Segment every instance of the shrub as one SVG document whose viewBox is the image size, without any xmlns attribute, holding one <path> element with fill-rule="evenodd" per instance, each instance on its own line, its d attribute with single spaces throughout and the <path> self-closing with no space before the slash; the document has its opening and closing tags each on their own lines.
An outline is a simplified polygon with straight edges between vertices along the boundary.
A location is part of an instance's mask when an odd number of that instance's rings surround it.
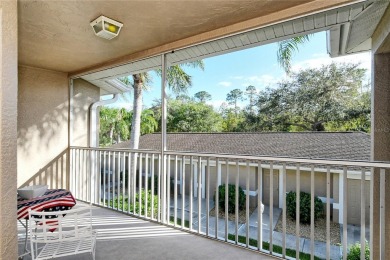
<svg viewBox="0 0 390 260">
<path fill-rule="evenodd" d="M 361 249 L 361 245 L 360 243 L 356 243 L 350 247 L 347 256 L 347 260 L 359 260 L 361 259 L 360 257 Z M 370 253 L 370 249 L 367 242 L 366 241 L 365 252 L 365 260 L 369 260 Z"/>
<path fill-rule="evenodd" d="M 158 175 L 155 174 L 154 177 L 154 195 L 157 195 L 158 191 Z M 139 172 L 137 169 L 135 178 L 136 182 L 136 187 L 139 187 L 139 182 L 140 178 L 139 176 Z M 148 190 L 151 190 L 152 186 L 152 177 L 148 177 Z M 127 169 L 125 172 L 125 180 L 126 186 L 128 181 L 127 179 L 129 175 Z M 145 188 L 145 176 L 142 176 L 142 187 L 140 188 Z"/>
<path fill-rule="evenodd" d="M 129 199 L 130 198 L 125 198 L 123 201 L 123 197 L 120 195 L 120 196 L 115 198 L 115 200 L 111 199 L 108 203 L 109 206 L 114 208 L 118 208 L 120 210 L 128 211 Z M 159 200 L 158 196 L 154 195 L 152 195 L 150 189 L 148 192 L 147 211 L 147 215 L 151 217 L 151 205 L 152 207 L 151 200 L 152 202 L 151 197 L 154 196 L 154 202 L 153 200 L 154 210 L 154 216 L 157 216 L 158 210 L 158 200 Z M 135 201 L 135 205 L 133 205 L 133 201 L 131 199 L 130 203 L 130 207 L 129 211 L 133 213 L 138 214 L 139 212 L 139 201 L 140 193 L 136 193 Z M 145 191 L 143 188 L 141 191 L 141 215 L 145 215 Z M 123 203 L 124 200 L 124 205 Z"/>
<path fill-rule="evenodd" d="M 154 188 L 153 186 L 154 191 L 154 195 L 157 195 L 158 193 L 158 176 L 156 175 L 154 175 Z M 148 190 L 151 190 L 152 186 L 152 177 L 148 177 Z M 145 183 L 144 184 L 145 186 Z"/>
<path fill-rule="evenodd" d="M 308 193 L 304 192 L 300 192 L 300 222 L 306 224 L 310 223 L 311 211 L 311 195 Z M 286 196 L 287 213 L 290 217 L 295 219 L 296 217 L 296 192 L 290 191 Z M 323 204 L 321 200 L 316 196 L 314 198 L 314 218 L 315 220 L 322 216 L 323 214 Z"/>
<path fill-rule="evenodd" d="M 236 192 L 236 185 L 230 184 L 228 186 L 228 211 L 229 213 L 233 213 L 235 212 Z M 219 194 L 219 207 L 223 210 L 225 211 L 225 198 L 226 184 L 224 184 L 219 186 L 218 190 Z M 246 201 L 246 197 L 244 192 L 242 188 L 238 186 L 238 194 L 239 192 L 238 201 L 238 207 L 240 211 L 244 208 Z M 215 204 L 216 197 L 214 194 L 214 202 Z"/>
</svg>

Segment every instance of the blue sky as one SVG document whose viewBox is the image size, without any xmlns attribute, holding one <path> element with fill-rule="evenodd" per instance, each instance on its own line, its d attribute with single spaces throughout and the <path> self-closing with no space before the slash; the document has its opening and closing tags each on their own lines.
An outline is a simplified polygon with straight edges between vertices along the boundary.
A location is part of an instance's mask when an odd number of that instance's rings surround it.
<svg viewBox="0 0 390 260">
<path fill-rule="evenodd" d="M 243 90 L 249 85 L 253 85 L 259 90 L 269 87 L 275 86 L 275 83 L 283 79 L 287 79 L 285 74 L 278 64 L 276 56 L 277 50 L 277 44 L 275 43 L 210 58 L 204 60 L 205 66 L 205 70 L 188 68 L 186 71 L 192 78 L 193 85 L 188 91 L 188 95 L 192 97 L 196 93 L 203 90 L 211 93 L 212 99 L 209 103 L 213 105 L 217 110 L 226 97 L 227 93 L 236 88 Z M 370 53 L 366 53 L 346 56 L 334 59 L 331 59 L 327 53 L 326 42 L 326 33 L 322 32 L 316 34 L 311 37 L 309 42 L 301 46 L 299 52 L 294 55 L 292 65 L 292 71 L 298 71 L 301 69 L 312 67 L 316 67 L 333 62 L 360 62 L 362 67 L 370 70 Z M 149 107 L 152 103 L 154 99 L 161 97 L 161 79 L 153 72 L 153 81 L 150 85 L 150 90 L 144 92 L 144 107 Z M 131 108 L 132 96 L 128 96 L 127 100 L 122 99 L 111 106 Z"/>
</svg>

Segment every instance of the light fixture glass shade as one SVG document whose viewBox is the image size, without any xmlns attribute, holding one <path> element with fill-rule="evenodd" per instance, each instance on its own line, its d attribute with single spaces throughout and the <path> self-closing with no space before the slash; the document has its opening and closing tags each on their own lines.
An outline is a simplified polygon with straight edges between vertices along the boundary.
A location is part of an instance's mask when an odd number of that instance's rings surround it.
<svg viewBox="0 0 390 260">
<path fill-rule="evenodd" d="M 92 26 L 94 30 L 95 34 L 97 34 L 103 30 L 102 22 L 98 23 Z"/>
<path fill-rule="evenodd" d="M 113 33 L 117 33 L 119 30 L 119 26 L 117 26 L 113 24 L 108 22 L 109 21 L 104 21 L 104 29 L 109 32 Z"/>
<path fill-rule="evenodd" d="M 111 19 L 104 16 L 100 16 L 90 23 L 93 29 L 95 34 L 98 36 L 109 40 L 117 36 L 118 36 L 119 33 L 123 25 L 122 23 L 116 21 Z"/>
</svg>

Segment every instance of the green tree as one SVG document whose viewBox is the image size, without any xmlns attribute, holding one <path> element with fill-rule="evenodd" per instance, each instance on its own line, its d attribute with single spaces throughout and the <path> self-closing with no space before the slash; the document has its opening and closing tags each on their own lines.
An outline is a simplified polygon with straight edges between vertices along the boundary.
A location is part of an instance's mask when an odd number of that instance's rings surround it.
<svg viewBox="0 0 390 260">
<path fill-rule="evenodd" d="M 155 132 L 157 130 L 158 126 L 158 122 L 155 118 L 154 115 L 154 111 L 150 109 L 146 109 L 142 111 L 141 116 L 141 120 L 140 131 L 141 135 L 143 135 Z M 130 128 L 132 127 L 131 123 L 129 124 Z M 133 115 L 131 112 L 130 116 L 132 117 Z"/>
<path fill-rule="evenodd" d="M 130 149 L 137 149 L 139 146 L 139 139 L 141 132 L 141 124 L 142 102 L 142 96 L 143 92 L 146 88 L 151 79 L 150 74 L 146 73 L 142 73 L 138 74 L 135 74 L 131 76 L 119 79 L 126 84 L 132 86 L 133 90 L 133 115 L 131 124 Z M 178 95 L 181 93 L 186 93 L 187 90 L 192 84 L 191 76 L 185 72 L 184 67 L 201 68 L 203 71 L 204 67 L 204 64 L 202 60 L 188 63 L 176 65 L 172 66 L 167 69 L 167 77 L 166 77 L 168 86 L 173 92 L 174 94 Z M 161 75 L 161 70 L 157 70 L 157 73 Z"/>
<path fill-rule="evenodd" d="M 202 103 L 206 103 L 204 102 L 208 101 L 212 99 L 212 97 L 208 92 L 204 91 L 201 91 L 194 94 L 195 101 L 196 100 L 197 100 Z"/>
<path fill-rule="evenodd" d="M 244 100 L 244 95 L 242 90 L 238 89 L 233 89 L 227 94 L 226 101 L 227 101 L 229 105 L 233 105 L 234 106 L 234 110 L 236 115 L 238 114 L 239 107 L 238 106 L 238 102 Z"/>
<path fill-rule="evenodd" d="M 99 133 L 100 145 L 103 146 L 111 145 L 114 143 L 118 143 L 125 140 L 129 140 L 130 136 L 131 125 L 133 113 L 128 111 L 125 109 L 110 108 L 106 107 L 102 107 L 100 110 L 100 129 Z M 140 130 L 141 128 L 141 134 L 153 133 L 157 128 L 157 122 L 154 117 L 153 110 L 142 110 Z"/>
<path fill-rule="evenodd" d="M 248 98 L 249 102 L 248 109 L 249 113 L 253 114 L 255 113 L 254 108 L 256 104 L 257 92 L 257 90 L 254 86 L 250 85 L 246 88 L 245 94 Z"/>
<path fill-rule="evenodd" d="M 307 69 L 291 75 L 291 81 L 285 82 L 280 82 L 277 88 L 273 89 L 267 89 L 259 94 L 258 103 L 259 114 L 264 117 L 263 125 L 270 123 L 273 125 L 278 125 L 280 129 L 302 131 L 300 130 L 319 131 L 324 131 L 326 126 L 331 122 L 336 123 L 345 122 L 351 119 L 367 113 L 367 109 L 363 109 L 357 108 L 356 101 L 360 99 L 365 70 L 358 67 L 358 64 L 334 64 L 334 63 L 317 69 Z"/>
<path fill-rule="evenodd" d="M 122 108 L 122 109 L 103 107 L 100 110 L 100 129 L 99 133 L 100 145 L 112 145 L 114 142 L 117 143 L 121 142 L 121 140 L 128 140 L 130 133 L 129 124 L 131 116 L 129 112 Z"/>
<path fill-rule="evenodd" d="M 242 127 L 240 126 L 242 125 L 245 118 L 243 117 L 242 113 L 237 113 L 234 109 L 229 107 L 227 103 L 223 102 L 225 103 L 222 103 L 219 110 L 220 114 L 221 115 L 223 120 L 222 125 L 222 131 L 227 132 L 239 132 L 243 131 Z"/>
<path fill-rule="evenodd" d="M 190 98 L 187 94 L 180 94 L 176 96 L 176 100 L 179 100 L 183 102 L 187 102 L 191 100 L 191 96 Z M 158 102 L 160 102 L 159 104 L 161 105 L 160 99 Z"/>
<path fill-rule="evenodd" d="M 257 103 L 258 111 L 258 115 L 246 115 L 246 120 L 256 124 L 248 127 L 260 131 L 290 131 L 289 121 L 291 117 L 290 107 L 292 95 L 286 83 L 280 82 L 276 88 L 267 88 L 259 93 Z"/>
<path fill-rule="evenodd" d="M 100 128 L 99 135 L 100 145 L 106 146 L 107 145 L 111 145 L 113 141 L 115 127 L 116 119 L 116 111 L 113 109 L 102 107 L 100 110 Z"/>
<path fill-rule="evenodd" d="M 168 104 L 167 132 L 218 132 L 222 130 L 222 118 L 218 113 L 214 111 L 213 107 L 204 103 L 191 101 L 185 102 L 180 101 L 176 100 L 171 100 Z"/>
</svg>

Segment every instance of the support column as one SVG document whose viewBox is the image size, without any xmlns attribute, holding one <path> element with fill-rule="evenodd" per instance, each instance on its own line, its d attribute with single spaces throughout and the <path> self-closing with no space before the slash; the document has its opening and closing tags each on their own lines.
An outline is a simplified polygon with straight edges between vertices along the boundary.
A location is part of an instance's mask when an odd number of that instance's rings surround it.
<svg viewBox="0 0 390 260">
<path fill-rule="evenodd" d="M 6 1 L 0 1 L 0 94 L 0 259 L 17 259 L 17 236 L 16 213 L 17 175 L 17 94 L 18 88 L 17 73 L 18 69 L 17 64 L 17 26 L 17 0 L 8 0 Z"/>
<path fill-rule="evenodd" d="M 372 136 L 371 159 L 377 161 L 390 161 L 390 53 L 373 54 L 372 71 L 372 80 L 373 84 L 372 91 Z M 386 172 L 384 207 L 385 207 L 385 227 L 380 227 L 380 209 L 382 205 L 380 203 L 380 174 L 379 170 L 375 170 L 371 185 L 371 197 L 370 226 L 373 236 L 370 243 L 372 255 L 371 259 L 380 259 L 380 236 L 383 235 L 385 242 L 385 255 L 390 255 L 390 247 L 389 245 L 390 239 L 390 172 Z"/>
<path fill-rule="evenodd" d="M 161 169 L 162 178 L 161 185 L 162 183 L 161 193 L 160 197 L 162 198 L 162 223 L 169 223 L 169 216 L 167 216 L 167 195 L 170 193 L 167 190 L 167 181 L 170 181 L 166 171 L 167 159 L 165 153 L 167 149 L 167 138 L 166 134 L 167 114 L 167 106 L 166 85 L 166 81 L 167 71 L 168 67 L 166 59 L 166 54 L 162 54 L 161 57 L 162 67 L 161 80 L 161 103 L 162 109 L 161 132 L 161 160 L 162 158 Z"/>
</svg>

